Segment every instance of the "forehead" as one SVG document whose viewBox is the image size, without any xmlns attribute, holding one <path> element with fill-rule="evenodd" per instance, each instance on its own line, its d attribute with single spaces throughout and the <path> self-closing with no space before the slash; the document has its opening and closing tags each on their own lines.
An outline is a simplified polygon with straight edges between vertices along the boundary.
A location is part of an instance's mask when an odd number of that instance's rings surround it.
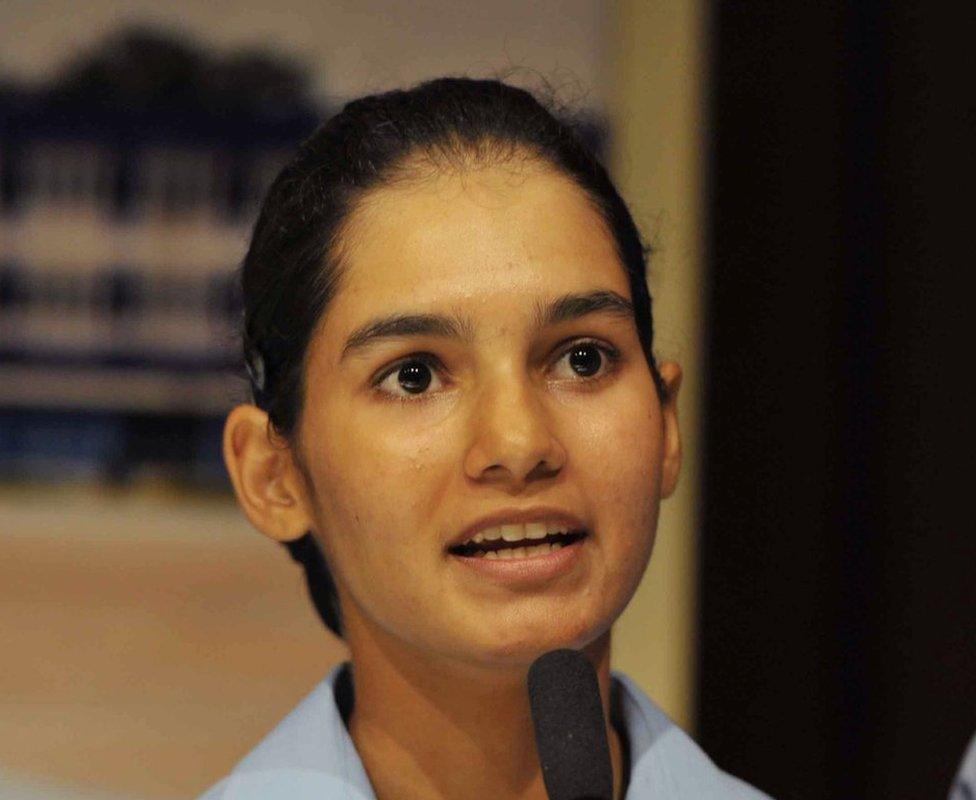
<svg viewBox="0 0 976 800">
<path fill-rule="evenodd" d="M 340 256 L 343 267 L 343 281 L 324 322 L 337 335 L 372 315 L 397 311 L 462 310 L 474 316 L 523 303 L 530 309 L 535 300 L 574 291 L 609 289 L 629 298 L 628 280 L 604 221 L 584 192 L 571 179 L 536 164 L 514 166 L 506 165 L 443 173 L 372 191 L 352 215 L 344 233 Z"/>
</svg>

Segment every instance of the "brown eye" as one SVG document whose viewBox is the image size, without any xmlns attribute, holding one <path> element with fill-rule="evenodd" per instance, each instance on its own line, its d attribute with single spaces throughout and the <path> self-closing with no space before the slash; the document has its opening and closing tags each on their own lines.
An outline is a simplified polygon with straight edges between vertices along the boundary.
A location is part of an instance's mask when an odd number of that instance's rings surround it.
<svg viewBox="0 0 976 800">
<path fill-rule="evenodd" d="M 588 344 L 574 346 L 568 353 L 570 366 L 578 374 L 585 377 L 592 376 L 598 372 L 603 362 L 603 358 L 598 348 L 594 345 Z"/>
<path fill-rule="evenodd" d="M 558 360 L 555 370 L 557 374 L 563 372 L 562 378 L 579 382 L 594 382 L 611 373 L 621 358 L 619 353 L 611 346 L 593 341 L 577 341 L 564 350 Z M 570 372 L 566 374 L 564 364 L 568 364 Z"/>
<path fill-rule="evenodd" d="M 415 354 L 388 368 L 374 384 L 378 392 L 393 399 L 404 401 L 414 399 L 421 400 L 443 387 L 439 374 L 443 369 L 436 357 L 425 354 Z"/>
<path fill-rule="evenodd" d="M 432 374 L 429 366 L 419 362 L 410 362 L 401 366 L 397 372 L 397 380 L 400 386 L 406 391 L 412 394 L 419 394 L 426 390 L 432 381 Z"/>
</svg>

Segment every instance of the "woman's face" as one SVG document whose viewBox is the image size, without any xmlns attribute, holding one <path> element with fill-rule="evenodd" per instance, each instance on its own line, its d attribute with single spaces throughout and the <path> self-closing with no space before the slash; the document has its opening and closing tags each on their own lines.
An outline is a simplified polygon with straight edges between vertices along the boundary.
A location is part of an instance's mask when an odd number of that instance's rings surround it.
<svg viewBox="0 0 976 800">
<path fill-rule="evenodd" d="M 674 486 L 679 459 L 673 403 L 660 404 L 627 304 L 631 298 L 627 278 L 600 216 L 572 181 L 542 166 L 492 167 L 447 174 L 373 191 L 355 212 L 343 240 L 344 280 L 310 343 L 298 452 L 306 476 L 315 530 L 335 573 L 350 641 L 363 629 L 426 654 L 481 664 L 527 664 L 541 653 L 559 646 L 584 647 L 605 632 L 632 597 L 651 553 L 660 501 Z M 455 547 L 472 539 L 477 528 L 491 536 L 545 536 L 566 546 L 484 555 L 504 542 L 470 544 L 463 555 Z M 538 524 L 499 530 L 498 526 L 525 511 Z M 556 532 L 584 529 L 582 539 Z"/>
</svg>

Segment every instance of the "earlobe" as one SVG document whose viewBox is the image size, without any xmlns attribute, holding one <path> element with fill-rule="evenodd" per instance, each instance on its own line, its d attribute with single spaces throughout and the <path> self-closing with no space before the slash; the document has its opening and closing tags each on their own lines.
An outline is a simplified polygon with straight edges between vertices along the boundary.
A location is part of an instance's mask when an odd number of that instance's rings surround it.
<svg viewBox="0 0 976 800">
<path fill-rule="evenodd" d="M 673 493 L 677 485 L 680 472 L 682 457 L 680 430 L 678 421 L 677 400 L 682 378 L 681 366 L 675 362 L 662 362 L 658 367 L 666 389 L 666 394 L 661 406 L 663 427 L 661 497 L 666 499 Z"/>
<path fill-rule="evenodd" d="M 312 527 L 303 481 L 288 444 L 275 438 L 270 432 L 267 414 L 256 406 L 247 404 L 235 407 L 229 414 L 225 423 L 223 437 L 223 456 L 239 504 L 251 523 L 265 535 L 277 541 L 286 541 L 298 538 Z"/>
</svg>

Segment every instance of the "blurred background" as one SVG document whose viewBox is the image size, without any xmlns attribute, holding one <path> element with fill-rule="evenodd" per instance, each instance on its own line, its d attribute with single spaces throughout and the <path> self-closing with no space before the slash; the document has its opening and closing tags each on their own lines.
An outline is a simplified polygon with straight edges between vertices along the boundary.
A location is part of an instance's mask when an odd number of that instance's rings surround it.
<svg viewBox="0 0 976 800">
<path fill-rule="evenodd" d="M 976 532 L 968 502 L 974 470 L 971 296 L 974 91 L 967 60 L 974 13 L 904 2 L 726 3 L 680 0 L 313 3 L 285 0 L 264 8 L 241 0 L 201 3 L 5 0 L 0 5 L 0 798 L 138 800 L 192 797 L 218 778 L 345 654 L 313 615 L 300 574 L 281 550 L 250 529 L 231 498 L 218 451 L 223 414 L 246 395 L 236 336 L 240 308 L 233 280 L 263 191 L 296 144 L 348 98 L 444 74 L 491 75 L 547 91 L 579 114 L 587 138 L 602 152 L 655 251 L 650 271 L 659 355 L 680 360 L 687 374 L 680 408 L 687 451 L 682 487 L 666 505 L 649 574 L 615 631 L 614 660 L 695 736 L 718 764 L 779 798 L 943 797 L 976 721 Z"/>
</svg>

